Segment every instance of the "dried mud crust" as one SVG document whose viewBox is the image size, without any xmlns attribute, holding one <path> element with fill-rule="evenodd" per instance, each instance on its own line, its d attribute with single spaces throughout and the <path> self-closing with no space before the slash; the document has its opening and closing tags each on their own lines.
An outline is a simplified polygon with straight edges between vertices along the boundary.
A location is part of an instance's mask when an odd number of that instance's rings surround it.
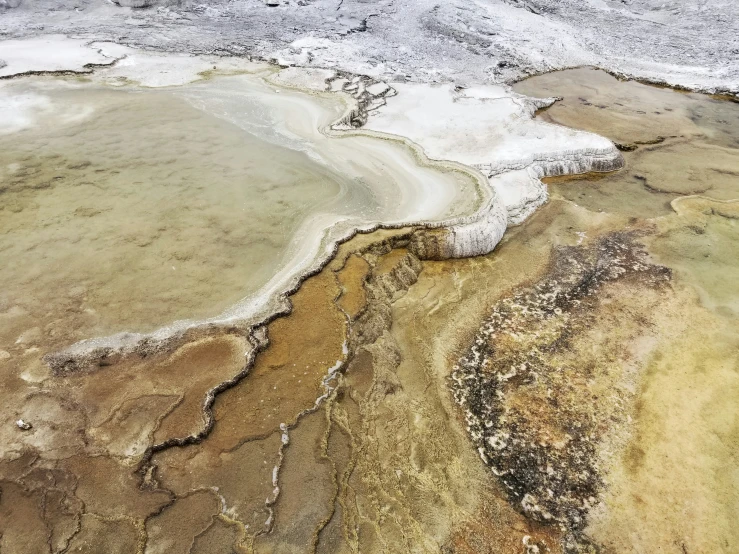
<svg viewBox="0 0 739 554">
<path fill-rule="evenodd" d="M 454 367 L 450 382 L 456 403 L 463 409 L 467 430 L 482 459 L 504 485 L 511 502 L 528 517 L 540 522 L 559 525 L 564 534 L 564 552 L 593 552 L 597 551 L 584 534 L 590 509 L 597 504 L 604 485 L 603 450 L 613 447 L 612 430 L 627 422 L 630 395 L 614 396 L 607 388 L 628 379 L 614 362 L 623 346 L 618 334 L 634 337 L 648 329 L 650 324 L 643 308 L 659 301 L 659 291 L 670 285 L 671 269 L 648 263 L 634 231 L 607 234 L 590 245 L 555 247 L 548 271 L 541 280 L 498 301 L 478 331 L 470 347 Z M 642 296 L 644 305 L 632 325 L 609 320 L 635 316 L 618 307 L 619 300 L 634 294 Z M 592 344 L 598 344 L 599 353 L 594 356 Z M 606 336 L 612 323 L 612 337 Z"/>
</svg>

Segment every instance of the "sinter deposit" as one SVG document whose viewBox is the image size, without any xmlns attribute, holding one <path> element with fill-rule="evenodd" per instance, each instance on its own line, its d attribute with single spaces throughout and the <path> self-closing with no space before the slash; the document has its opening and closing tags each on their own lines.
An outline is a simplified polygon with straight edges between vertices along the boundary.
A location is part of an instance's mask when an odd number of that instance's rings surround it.
<svg viewBox="0 0 739 554">
<path fill-rule="evenodd" d="M 506 82 L 533 72 L 590 63 L 624 74 L 733 95 L 737 90 L 735 33 L 705 32 L 714 25 L 736 27 L 734 3 L 505 1 L 464 3 L 234 0 L 199 3 L 157 0 L 59 2 L 52 11 L 29 0 L 0 0 L 0 165 L 0 405 L 0 552 L 117 552 L 158 553 L 284 552 L 583 553 L 607 552 L 730 553 L 739 549 L 735 520 L 739 498 L 736 476 L 739 308 L 737 284 L 739 109 L 723 98 L 629 83 L 588 68 L 536 76 L 511 88 Z M 72 35 L 37 35 L 41 19 L 48 31 Z"/>
</svg>

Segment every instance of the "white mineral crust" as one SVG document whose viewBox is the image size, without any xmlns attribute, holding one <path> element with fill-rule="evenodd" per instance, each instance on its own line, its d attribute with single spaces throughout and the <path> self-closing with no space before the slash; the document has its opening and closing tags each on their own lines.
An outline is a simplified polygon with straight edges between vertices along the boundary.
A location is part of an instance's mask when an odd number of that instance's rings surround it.
<svg viewBox="0 0 739 554">
<path fill-rule="evenodd" d="M 739 2 L 732 0 L 447 0 L 385 0 L 363 1 L 335 0 L 287 0 L 272 8 L 263 0 L 56 0 L 52 3 L 35 0 L 0 0 L 0 34 L 8 38 L 37 37 L 49 31 L 104 41 L 124 40 L 127 45 L 180 53 L 256 56 L 283 64 L 337 69 L 390 81 L 409 79 L 416 82 L 452 82 L 463 85 L 508 83 L 533 74 L 585 65 L 595 66 L 620 75 L 711 92 L 739 93 Z"/>
</svg>

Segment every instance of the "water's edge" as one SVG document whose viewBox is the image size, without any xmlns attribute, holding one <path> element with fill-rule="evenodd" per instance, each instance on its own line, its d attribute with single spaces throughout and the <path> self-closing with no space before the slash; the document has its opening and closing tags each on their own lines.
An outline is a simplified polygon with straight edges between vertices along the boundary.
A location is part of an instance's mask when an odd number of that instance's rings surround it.
<svg viewBox="0 0 739 554">
<path fill-rule="evenodd" d="M 372 94 L 367 89 L 377 82 L 367 77 L 336 74 L 324 79 L 326 90 L 337 89 L 331 84 L 338 79 L 347 81 L 337 95 L 302 86 L 281 82 L 276 85 L 313 95 L 328 94 L 342 98 L 346 105 L 345 113 L 331 125 L 318 131 L 326 136 L 338 138 L 343 136 L 360 135 L 397 142 L 410 150 L 421 167 L 453 170 L 467 174 L 476 182 L 481 199 L 479 209 L 471 215 L 439 221 L 378 222 L 345 230 L 337 229 L 338 225 L 326 229 L 321 240 L 321 251 L 312 262 L 281 282 L 267 284 L 271 291 L 255 294 L 262 301 L 251 309 L 236 309 L 240 303 L 216 317 L 198 321 L 184 320 L 174 322 L 151 333 L 124 332 L 105 337 L 86 339 L 60 351 L 47 354 L 44 358 L 54 373 L 60 374 L 112 364 L 121 358 L 131 354 L 146 356 L 167 351 L 195 337 L 208 335 L 224 328 L 233 329 L 254 339 L 256 331 L 275 319 L 291 313 L 289 297 L 297 291 L 305 280 L 318 273 L 333 259 L 341 245 L 359 234 L 370 233 L 380 229 L 411 229 L 409 249 L 421 259 L 442 259 L 478 256 L 490 253 L 501 239 L 508 224 L 509 212 L 482 172 L 493 176 L 515 169 L 525 169 L 532 179 L 538 180 L 543 177 L 618 170 L 624 162 L 616 148 L 599 150 L 595 149 L 548 154 L 525 160 L 513 167 L 488 166 L 472 167 L 457 162 L 429 159 L 421 146 L 405 137 L 360 128 L 366 123 L 370 111 L 380 108 L 391 93 Z M 540 196 L 523 208 L 524 216 L 516 218 L 512 223 L 520 223 L 546 200 L 546 189 L 542 188 Z M 359 82 L 363 85 L 358 93 L 355 84 Z"/>
</svg>

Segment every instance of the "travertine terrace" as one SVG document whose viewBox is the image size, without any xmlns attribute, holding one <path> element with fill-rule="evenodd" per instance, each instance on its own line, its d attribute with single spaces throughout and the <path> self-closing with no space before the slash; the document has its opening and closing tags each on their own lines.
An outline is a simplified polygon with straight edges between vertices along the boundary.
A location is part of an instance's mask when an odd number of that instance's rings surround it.
<svg viewBox="0 0 739 554">
<path fill-rule="evenodd" d="M 734 520 L 739 500 L 736 476 L 739 308 L 737 284 L 739 173 L 739 55 L 737 10 L 733 2 L 489 0 L 445 3 L 398 0 L 207 0 L 61 0 L 52 6 L 30 0 L 0 0 L 0 448 L 0 553 L 426 552 L 431 553 L 730 553 L 739 549 Z M 624 78 L 702 92 L 678 92 Z"/>
</svg>

